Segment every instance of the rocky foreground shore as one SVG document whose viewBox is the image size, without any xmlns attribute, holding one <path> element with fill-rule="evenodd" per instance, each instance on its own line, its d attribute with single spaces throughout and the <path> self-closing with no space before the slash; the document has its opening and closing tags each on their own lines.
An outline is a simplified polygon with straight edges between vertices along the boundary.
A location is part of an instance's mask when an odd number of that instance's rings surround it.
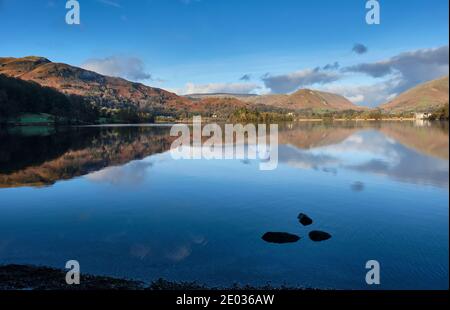
<svg viewBox="0 0 450 310">
<path fill-rule="evenodd" d="M 66 271 L 47 267 L 23 265 L 8 265 L 4 266 L 0 266 L 0 290 L 151 290 L 155 291 L 160 290 L 214 290 L 219 289 L 223 290 L 227 289 L 240 290 L 271 290 L 302 289 L 300 288 L 278 287 L 273 287 L 269 285 L 260 287 L 244 286 L 236 285 L 228 288 L 222 287 L 213 288 L 193 282 L 172 282 L 161 279 L 154 281 L 149 284 L 139 281 L 121 279 L 110 277 L 81 274 L 80 285 L 67 285 L 65 281 Z"/>
<path fill-rule="evenodd" d="M 139 281 L 121 279 L 110 277 L 81 274 L 80 285 L 69 285 L 65 283 L 66 271 L 47 267 L 20 265 L 8 265 L 4 266 L 0 266 L 0 290 L 175 290 L 179 289 L 188 290 L 204 289 L 204 287 L 195 283 L 178 283 L 166 281 L 162 279 L 153 282 L 149 285 Z"/>
</svg>

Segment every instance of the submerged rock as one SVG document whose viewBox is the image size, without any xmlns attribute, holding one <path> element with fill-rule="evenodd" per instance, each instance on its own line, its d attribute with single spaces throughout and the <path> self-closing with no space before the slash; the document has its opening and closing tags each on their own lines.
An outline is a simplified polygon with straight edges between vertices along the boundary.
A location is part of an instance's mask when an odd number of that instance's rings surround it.
<svg viewBox="0 0 450 310">
<path fill-rule="evenodd" d="M 329 233 L 321 231 L 311 231 L 309 234 L 310 239 L 313 241 L 318 242 L 327 240 L 331 238 L 332 237 Z"/>
<path fill-rule="evenodd" d="M 265 234 L 264 234 L 262 238 L 265 241 L 271 243 L 283 244 L 284 243 L 292 243 L 296 242 L 300 240 L 300 237 L 296 235 L 282 232 L 269 232 Z"/>
<path fill-rule="evenodd" d="M 313 220 L 307 215 L 303 213 L 300 213 L 298 216 L 299 221 L 302 225 L 307 226 L 311 225 L 313 222 Z"/>
</svg>

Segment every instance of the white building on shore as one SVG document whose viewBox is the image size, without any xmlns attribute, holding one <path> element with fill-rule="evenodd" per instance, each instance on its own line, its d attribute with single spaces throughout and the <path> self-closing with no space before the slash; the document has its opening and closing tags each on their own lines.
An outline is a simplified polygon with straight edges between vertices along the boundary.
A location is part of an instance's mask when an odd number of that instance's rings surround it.
<svg viewBox="0 0 450 310">
<path fill-rule="evenodd" d="M 425 120 L 429 119 L 432 115 L 431 113 L 415 113 L 415 119 L 418 120 Z"/>
</svg>

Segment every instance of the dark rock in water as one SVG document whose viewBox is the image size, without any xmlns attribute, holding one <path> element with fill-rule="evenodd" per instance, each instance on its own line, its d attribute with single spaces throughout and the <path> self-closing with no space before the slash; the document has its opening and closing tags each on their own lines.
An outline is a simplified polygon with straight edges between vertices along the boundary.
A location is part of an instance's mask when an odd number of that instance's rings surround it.
<svg viewBox="0 0 450 310">
<path fill-rule="evenodd" d="M 309 233 L 309 236 L 312 241 L 318 242 L 327 240 L 331 238 L 332 236 L 328 233 L 321 231 L 313 231 Z"/>
<path fill-rule="evenodd" d="M 313 220 L 308 216 L 306 214 L 300 213 L 298 217 L 299 221 L 302 225 L 307 226 L 311 225 L 313 222 Z"/>
<path fill-rule="evenodd" d="M 267 232 L 262 238 L 263 240 L 270 243 L 275 243 L 279 244 L 288 243 L 292 243 L 296 242 L 300 240 L 299 236 L 287 233 L 279 232 Z"/>
</svg>

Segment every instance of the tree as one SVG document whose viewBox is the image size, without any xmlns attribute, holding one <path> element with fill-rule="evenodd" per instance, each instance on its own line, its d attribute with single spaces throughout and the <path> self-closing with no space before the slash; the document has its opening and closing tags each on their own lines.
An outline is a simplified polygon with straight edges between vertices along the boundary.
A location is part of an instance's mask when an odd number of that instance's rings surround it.
<svg viewBox="0 0 450 310">
<path fill-rule="evenodd" d="M 84 97 L 76 96 L 68 96 L 51 88 L 43 87 L 36 83 L 8 77 L 4 75 L 0 75 L 0 120 L 4 122 L 17 117 L 21 114 L 30 113 L 44 113 L 51 114 L 56 122 L 79 123 L 94 123 L 98 120 L 99 113 L 98 109 L 92 105 Z"/>
</svg>

